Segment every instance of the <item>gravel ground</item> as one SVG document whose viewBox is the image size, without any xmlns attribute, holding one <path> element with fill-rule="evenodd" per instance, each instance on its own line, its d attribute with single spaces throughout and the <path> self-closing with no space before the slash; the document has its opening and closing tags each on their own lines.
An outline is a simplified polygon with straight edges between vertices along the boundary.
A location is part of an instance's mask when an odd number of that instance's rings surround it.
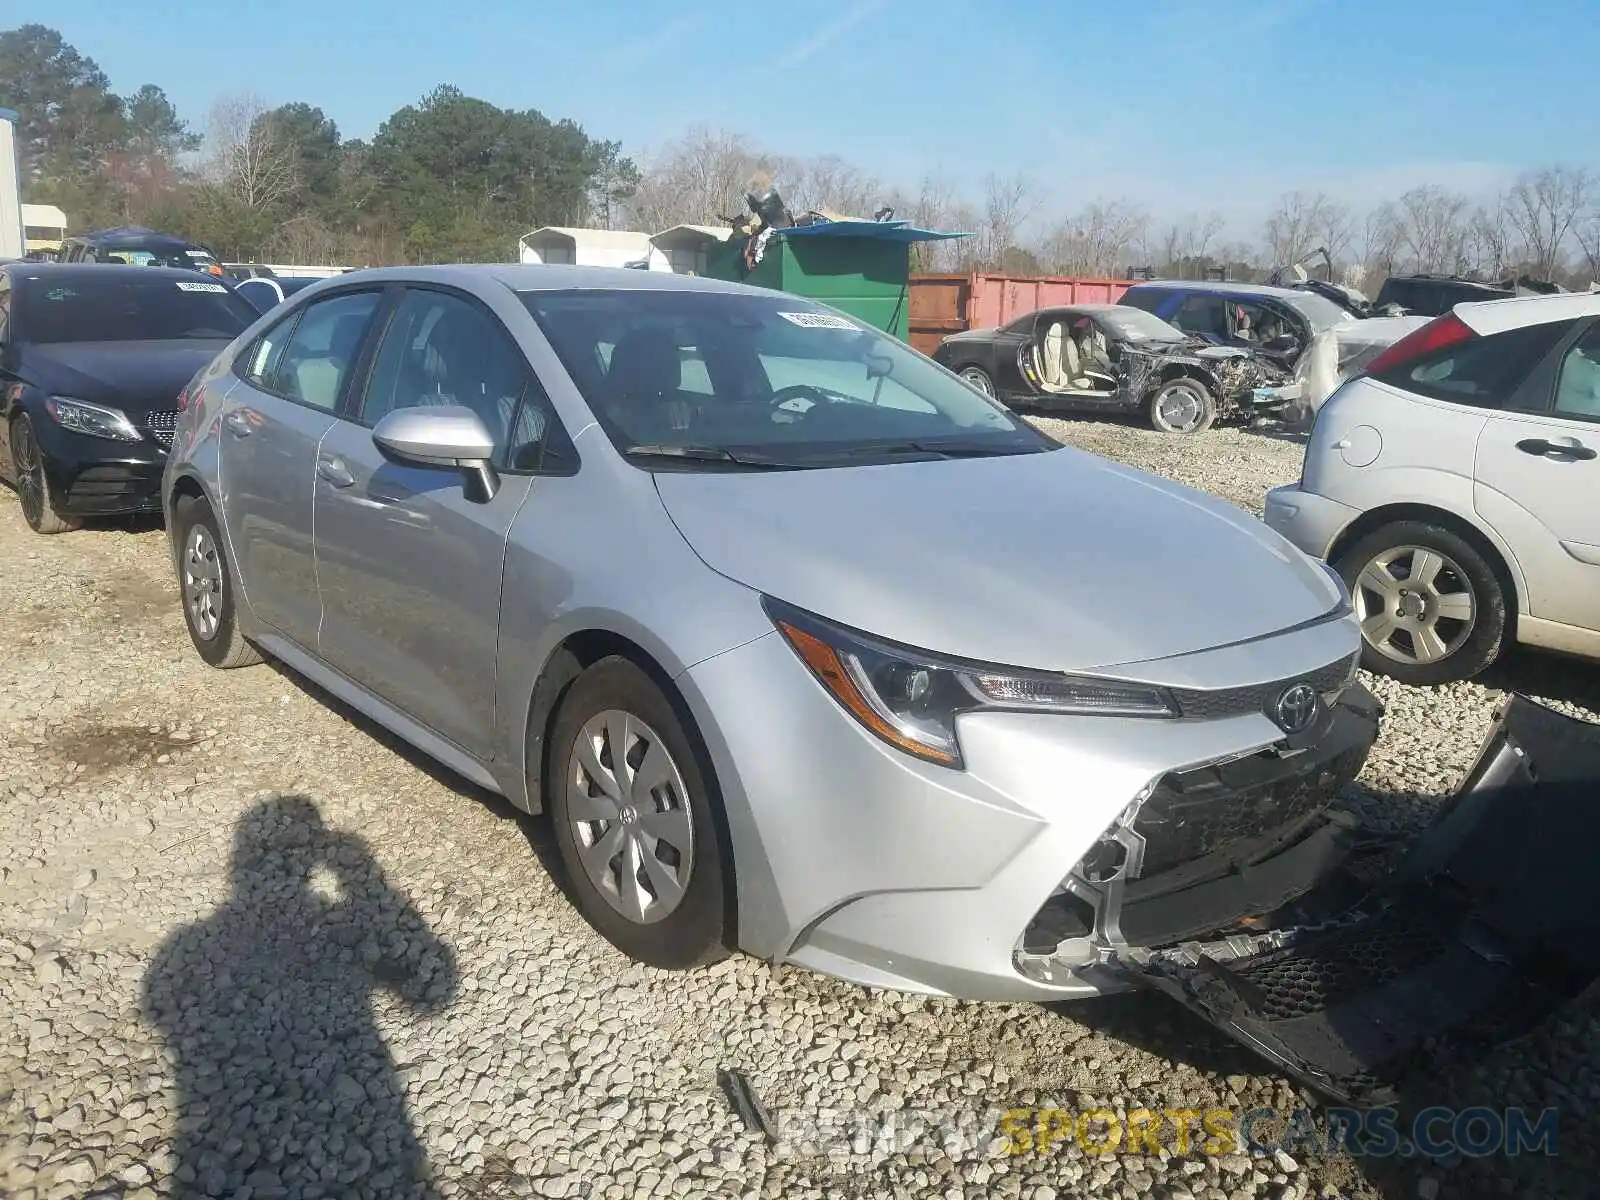
<svg viewBox="0 0 1600 1200">
<path fill-rule="evenodd" d="M 1438 1104 L 1563 1105 L 1558 1161 L 1471 1160 L 1427 1168 L 1313 1157 L 1088 1154 L 1067 1142 L 1049 1156 L 1001 1154 L 995 1111 L 1033 1105 L 1074 1109 L 1304 1107 L 1307 1095 L 1157 997 L 1133 996 L 1062 1008 L 965 1004 L 878 993 L 740 958 L 685 976 L 630 965 L 586 929 L 553 882 L 545 833 L 270 666 L 223 674 L 203 667 L 186 640 L 161 531 L 106 527 L 48 540 L 29 535 L 11 501 L 0 497 L 0 602 L 7 650 L 0 662 L 0 1195 L 29 1200 L 85 1196 L 342 1197 L 925 1196 L 1241 1198 L 1591 1194 L 1596 1158 L 1584 1111 L 1597 1096 L 1594 1011 L 1573 1012 L 1485 1062 L 1441 1065 Z M 1356 800 L 1376 822 L 1413 825 L 1453 788 L 1475 754 L 1500 691 L 1472 684 L 1421 692 L 1377 682 L 1389 716 Z M 1258 512 L 1265 489 L 1298 473 L 1298 445 L 1232 429 L 1185 441 L 1106 423 L 1041 421 L 1061 439 L 1173 476 Z M 1599 674 L 1572 664 L 1517 658 L 1493 680 L 1592 713 L 1600 708 Z M 716 1086 L 719 1067 L 743 1069 L 790 1138 L 775 1152 L 742 1127 Z M 809 1124 L 852 1111 L 872 1115 L 859 1140 L 836 1139 L 831 1157 L 799 1135 Z M 916 1114 L 948 1121 L 957 1140 L 925 1136 L 907 1153 L 885 1129 L 892 1113 L 914 1132 Z"/>
</svg>

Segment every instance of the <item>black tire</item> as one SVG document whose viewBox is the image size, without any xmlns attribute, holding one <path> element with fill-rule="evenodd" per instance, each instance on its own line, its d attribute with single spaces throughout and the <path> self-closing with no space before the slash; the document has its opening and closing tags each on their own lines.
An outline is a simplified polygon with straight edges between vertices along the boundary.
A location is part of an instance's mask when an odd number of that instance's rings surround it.
<svg viewBox="0 0 1600 1200">
<path fill-rule="evenodd" d="M 687 969 L 725 958 L 731 926 L 726 846 L 718 797 L 697 738 L 691 737 L 677 707 L 644 670 L 624 657 L 606 657 L 588 668 L 573 682 L 561 702 L 549 743 L 545 787 L 558 850 L 569 878 L 569 890 L 584 918 L 603 936 L 631 959 L 662 969 Z M 603 876 L 617 896 L 625 881 L 619 865 L 628 859 L 629 829 L 622 820 L 583 820 L 573 809 L 579 797 L 599 790 L 589 785 L 577 793 L 580 775 L 579 742 L 586 725 L 609 712 L 623 712 L 647 728 L 629 749 L 642 754 L 652 732 L 675 766 L 685 794 L 678 796 L 675 784 L 645 799 L 661 813 L 687 813 L 691 840 L 688 880 L 676 905 L 648 923 L 625 914 L 588 872 L 580 848 L 578 823 L 584 824 L 585 847 L 599 845 L 614 832 L 622 840 Z M 611 740 L 608 736 L 597 765 L 609 765 Z"/>
<path fill-rule="evenodd" d="M 25 521 L 34 532 L 45 535 L 54 535 L 79 529 L 82 523 L 79 518 L 57 512 L 53 506 L 44 470 L 44 456 L 29 416 L 24 413 L 12 420 L 9 432 L 11 455 L 16 477 L 16 489 Z"/>
<path fill-rule="evenodd" d="M 238 627 L 236 601 L 237 585 L 215 515 L 204 499 L 188 496 L 180 498 L 175 505 L 173 524 L 174 542 L 178 551 L 178 581 L 185 624 L 195 648 L 204 661 L 217 669 L 232 669 L 261 663 L 261 655 L 243 636 Z M 215 585 L 208 592 L 215 623 L 207 627 L 196 601 L 203 579 Z M 203 536 L 199 544 L 191 546 L 198 532 Z"/>
<path fill-rule="evenodd" d="M 996 389 L 992 378 L 986 370 L 976 365 L 966 365 L 958 371 L 960 377 L 992 399 L 998 398 Z"/>
<path fill-rule="evenodd" d="M 1364 629 L 1361 660 L 1363 668 L 1416 686 L 1429 686 L 1473 678 L 1499 658 L 1508 631 L 1507 593 L 1494 566 L 1474 544 L 1447 528 L 1421 521 L 1398 521 L 1366 534 L 1341 553 L 1335 566 L 1350 589 L 1359 614 L 1369 619 L 1375 615 L 1378 593 L 1360 581 L 1363 572 L 1386 556 L 1412 548 L 1429 551 L 1446 561 L 1439 574 L 1451 596 L 1463 592 L 1470 594 L 1473 610 L 1471 622 L 1450 620 L 1433 625 L 1446 644 L 1446 653 L 1433 661 L 1403 661 L 1377 647 Z M 1409 644 L 1414 657 L 1417 643 L 1407 634 L 1402 645 Z"/>
<path fill-rule="evenodd" d="M 1209 387 L 1202 381 L 1191 376 L 1180 376 L 1164 383 L 1151 395 L 1146 407 L 1147 416 L 1152 427 L 1160 432 L 1181 436 L 1197 434 L 1209 429 L 1215 421 L 1217 412 L 1215 399 Z M 1198 410 L 1198 417 L 1192 422 L 1175 423 L 1164 414 L 1163 406 L 1178 398 L 1192 402 Z"/>
</svg>

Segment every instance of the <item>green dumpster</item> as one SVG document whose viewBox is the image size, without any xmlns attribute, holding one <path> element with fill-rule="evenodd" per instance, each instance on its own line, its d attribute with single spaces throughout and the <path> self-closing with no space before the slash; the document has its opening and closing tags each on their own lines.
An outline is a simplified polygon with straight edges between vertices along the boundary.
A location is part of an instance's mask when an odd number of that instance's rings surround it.
<svg viewBox="0 0 1600 1200">
<path fill-rule="evenodd" d="M 849 220 L 818 222 L 808 225 L 774 230 L 753 270 L 747 271 L 744 260 L 745 238 L 736 238 L 712 247 L 705 272 L 708 277 L 772 288 L 825 303 L 902 340 L 909 340 L 909 247 L 918 242 L 959 238 L 969 234 L 916 229 L 907 222 Z"/>
</svg>

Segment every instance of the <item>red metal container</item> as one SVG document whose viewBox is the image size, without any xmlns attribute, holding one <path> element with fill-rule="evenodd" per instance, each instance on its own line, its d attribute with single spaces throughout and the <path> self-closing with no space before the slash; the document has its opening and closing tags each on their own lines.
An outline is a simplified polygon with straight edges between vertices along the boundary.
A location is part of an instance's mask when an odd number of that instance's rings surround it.
<svg viewBox="0 0 1600 1200">
<path fill-rule="evenodd" d="M 921 352 L 930 354 L 944 336 L 964 330 L 1002 325 L 1021 315 L 1047 307 L 1092 303 L 1115 303 L 1135 281 L 1127 280 L 1046 276 L 1016 276 L 987 273 L 964 274 L 919 274 L 910 277 L 909 299 L 910 343 Z"/>
</svg>

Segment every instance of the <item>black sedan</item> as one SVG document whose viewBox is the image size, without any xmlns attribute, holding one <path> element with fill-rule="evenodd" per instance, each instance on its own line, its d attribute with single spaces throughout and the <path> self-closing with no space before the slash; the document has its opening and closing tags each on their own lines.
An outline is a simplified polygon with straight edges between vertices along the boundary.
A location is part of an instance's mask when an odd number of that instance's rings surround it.
<svg viewBox="0 0 1600 1200">
<path fill-rule="evenodd" d="M 259 315 L 228 286 L 189 270 L 98 265 L 10 263 L 0 267 L 0 413 L 9 435 L 0 441 L 0 476 L 15 486 L 27 524 L 40 534 L 74 529 L 85 517 L 160 511 L 159 486 L 186 384 Z"/>
<path fill-rule="evenodd" d="M 1219 419 L 1258 411 L 1252 389 L 1281 379 L 1248 350 L 1208 345 L 1149 313 L 1125 305 L 1087 304 L 1038 310 L 998 328 L 972 330 L 946 337 L 933 353 L 935 360 L 962 376 L 975 387 L 1013 407 L 1131 413 L 1143 413 L 1156 429 L 1172 433 L 1197 433 Z"/>
</svg>

